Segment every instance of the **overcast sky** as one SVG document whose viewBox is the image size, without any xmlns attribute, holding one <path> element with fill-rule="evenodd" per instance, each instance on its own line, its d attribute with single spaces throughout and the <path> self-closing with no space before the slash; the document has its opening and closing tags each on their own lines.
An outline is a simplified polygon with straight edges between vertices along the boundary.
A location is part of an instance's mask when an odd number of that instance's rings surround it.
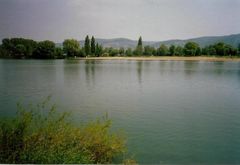
<svg viewBox="0 0 240 165">
<path fill-rule="evenodd" d="M 144 40 L 157 40 L 180 39 L 185 39 L 195 37 L 211 35 L 224 35 L 240 33 L 240 0 L 0 0 L 0 39 L 7 37 L 20 37 L 31 38 L 37 40 L 44 40 L 48 39 L 58 42 L 62 41 L 67 38 L 83 39 L 87 34 L 92 35 L 98 38 L 116 38 L 121 37 L 133 39 L 137 39 L 141 35 Z"/>
</svg>

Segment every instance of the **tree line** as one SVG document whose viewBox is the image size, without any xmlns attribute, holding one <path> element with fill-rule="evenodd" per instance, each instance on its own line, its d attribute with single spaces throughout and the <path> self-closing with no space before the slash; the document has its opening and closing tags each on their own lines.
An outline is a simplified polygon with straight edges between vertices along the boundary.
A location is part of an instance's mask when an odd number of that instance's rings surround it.
<svg viewBox="0 0 240 165">
<path fill-rule="evenodd" d="M 30 39 L 18 38 L 12 38 L 10 39 L 6 38 L 2 40 L 2 44 L 0 46 L 0 58 L 11 58 L 44 59 L 56 59 L 76 57 L 82 57 L 91 56 L 95 57 L 106 56 L 166 56 L 198 56 L 202 55 L 215 56 L 240 56 L 240 44 L 237 48 L 227 44 L 220 42 L 210 45 L 201 48 L 198 43 L 192 42 L 187 42 L 184 46 L 174 45 L 169 46 L 169 47 L 164 44 L 162 44 L 157 48 L 148 45 L 144 46 L 143 44 L 142 37 L 139 37 L 137 45 L 134 49 L 130 48 L 119 48 L 107 47 L 105 48 L 100 44 L 96 42 L 94 36 L 90 38 L 87 34 L 83 46 L 80 45 L 80 42 L 75 39 L 68 39 L 64 40 L 62 46 L 58 46 L 52 41 L 47 40 L 38 42 Z"/>
</svg>

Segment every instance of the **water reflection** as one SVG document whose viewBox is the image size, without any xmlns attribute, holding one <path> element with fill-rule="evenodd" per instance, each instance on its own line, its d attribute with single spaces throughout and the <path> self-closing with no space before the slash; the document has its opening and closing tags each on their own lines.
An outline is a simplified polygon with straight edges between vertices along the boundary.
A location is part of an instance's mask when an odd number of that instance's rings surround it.
<svg viewBox="0 0 240 165">
<path fill-rule="evenodd" d="M 140 60 L 141 61 L 137 61 L 137 69 L 138 79 L 138 83 L 141 84 L 142 82 L 142 68 L 143 62 Z"/>
<path fill-rule="evenodd" d="M 238 63 L 238 68 L 237 72 L 239 83 L 240 81 L 240 63 Z M 240 83 L 239 84 L 240 86 Z"/>
<path fill-rule="evenodd" d="M 191 61 L 184 61 L 184 70 L 185 76 L 190 77 L 192 77 L 193 74 L 196 73 L 199 63 L 198 61 L 193 61 L 195 62 Z"/>
<path fill-rule="evenodd" d="M 92 83 L 93 87 L 95 83 L 95 67 L 96 63 L 95 65 L 95 60 L 85 60 L 85 76 L 86 84 L 89 88 Z"/>
<path fill-rule="evenodd" d="M 215 67 L 214 70 L 216 74 L 221 75 L 223 72 L 224 66 L 224 62 L 220 61 L 219 62 L 215 62 L 213 63 Z"/>
<path fill-rule="evenodd" d="M 159 61 L 159 67 L 161 75 L 165 74 L 164 73 L 164 72 L 166 65 L 166 61 Z"/>
<path fill-rule="evenodd" d="M 72 79 L 75 79 L 80 76 L 80 61 L 78 60 L 64 60 L 64 68 L 63 66 L 64 74 L 64 81 L 69 82 L 71 82 Z"/>
</svg>

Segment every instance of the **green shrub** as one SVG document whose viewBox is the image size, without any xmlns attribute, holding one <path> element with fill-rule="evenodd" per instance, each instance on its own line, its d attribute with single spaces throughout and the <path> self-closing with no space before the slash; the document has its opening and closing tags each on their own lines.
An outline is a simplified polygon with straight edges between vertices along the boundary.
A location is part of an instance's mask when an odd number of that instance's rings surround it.
<svg viewBox="0 0 240 165">
<path fill-rule="evenodd" d="M 123 158 L 124 153 L 126 152 L 125 139 L 120 133 L 113 133 L 110 131 L 111 121 L 106 118 L 99 120 L 77 127 L 76 124 L 71 124 L 69 114 L 65 113 L 57 113 L 55 106 L 48 106 L 47 101 L 35 106 L 37 107 L 29 106 L 26 110 L 22 105 L 18 106 L 18 110 L 15 118 L 7 120 L 1 121 L 0 136 L 0 163 L 46 163 L 50 164 L 67 163 L 75 163 L 79 164 L 88 163 L 112 163 L 114 158 L 119 157 Z"/>
</svg>

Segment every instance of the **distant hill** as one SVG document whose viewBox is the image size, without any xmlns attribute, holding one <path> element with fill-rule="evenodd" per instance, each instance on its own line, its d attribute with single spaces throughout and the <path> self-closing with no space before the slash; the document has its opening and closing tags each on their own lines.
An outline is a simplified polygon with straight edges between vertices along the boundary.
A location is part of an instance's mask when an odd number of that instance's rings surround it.
<svg viewBox="0 0 240 165">
<path fill-rule="evenodd" d="M 177 40 L 157 41 L 143 41 L 143 44 L 153 46 L 157 48 L 160 44 L 164 44 L 168 46 L 173 45 L 178 45 L 182 46 L 186 43 L 190 41 L 196 42 L 197 43 L 202 47 L 206 46 L 207 45 L 213 44 L 217 42 L 223 42 L 227 44 L 229 44 L 235 47 L 237 47 L 240 42 L 240 34 L 232 34 L 234 35 L 218 36 L 207 36 L 203 37 L 195 38 L 184 40 Z M 135 48 L 137 44 L 137 40 L 132 40 L 125 38 L 104 39 L 102 39 L 96 38 L 96 42 L 100 44 L 104 47 L 110 47 L 119 48 L 121 47 L 126 48 L 130 47 L 131 48 Z M 83 47 L 84 44 L 84 41 L 82 40 L 81 39 L 80 43 Z M 60 45 L 62 44 L 57 44 Z"/>
<path fill-rule="evenodd" d="M 233 34 L 235 35 L 219 36 L 210 36 L 195 38 L 184 40 L 171 40 L 159 42 L 154 43 L 153 47 L 157 47 L 161 44 L 165 44 L 168 45 L 168 46 L 173 44 L 174 45 L 179 45 L 183 46 L 186 43 L 190 41 L 196 42 L 197 43 L 202 47 L 213 44 L 219 42 L 223 42 L 232 46 L 237 47 L 239 43 L 240 45 L 240 34 Z"/>
</svg>

